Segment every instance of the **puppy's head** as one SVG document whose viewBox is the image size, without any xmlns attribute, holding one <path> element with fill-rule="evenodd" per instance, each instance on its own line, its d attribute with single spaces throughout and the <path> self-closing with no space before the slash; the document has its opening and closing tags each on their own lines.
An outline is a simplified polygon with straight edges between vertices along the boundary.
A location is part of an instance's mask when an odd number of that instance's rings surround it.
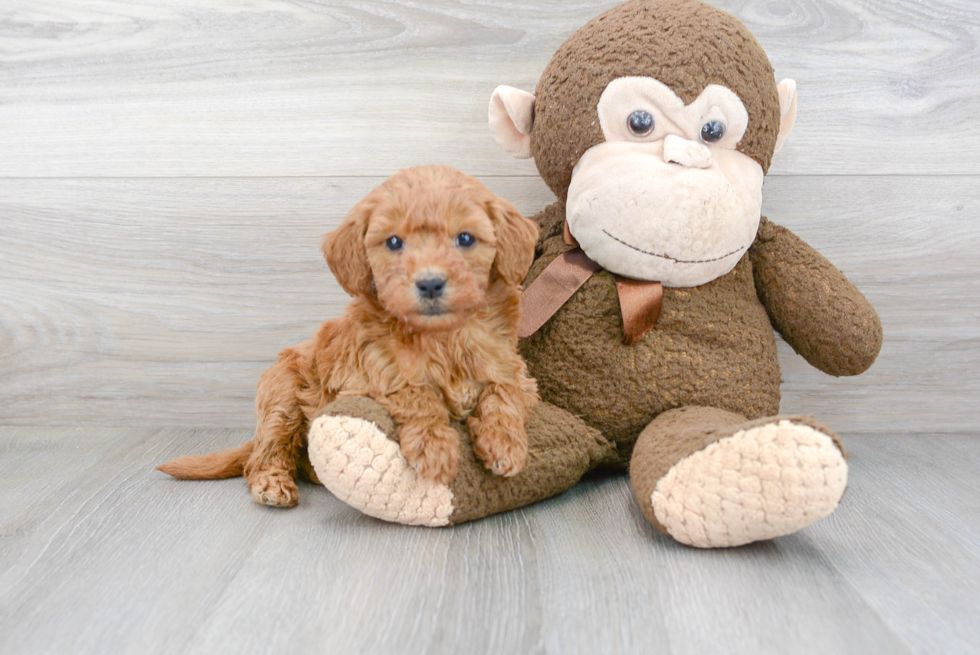
<svg viewBox="0 0 980 655">
<path fill-rule="evenodd" d="M 451 168 L 431 166 L 403 170 L 372 191 L 352 209 L 339 228 L 325 236 L 323 250 L 329 266 L 345 290 L 353 296 L 376 296 L 379 303 L 393 316 L 418 330 L 446 330 L 458 328 L 471 314 L 487 304 L 487 290 L 494 284 L 517 286 L 523 280 L 533 260 L 538 227 L 518 213 L 510 203 L 494 195 L 478 181 Z"/>
</svg>

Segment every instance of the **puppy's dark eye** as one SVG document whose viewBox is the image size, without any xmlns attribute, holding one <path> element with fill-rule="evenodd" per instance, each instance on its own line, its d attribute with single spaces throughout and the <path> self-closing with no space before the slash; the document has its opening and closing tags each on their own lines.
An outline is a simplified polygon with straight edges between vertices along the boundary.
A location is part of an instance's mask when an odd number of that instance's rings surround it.
<svg viewBox="0 0 980 655">
<path fill-rule="evenodd" d="M 719 121 L 709 121 L 703 125 L 700 136 L 703 141 L 709 143 L 718 141 L 725 135 L 725 124 Z"/>
<path fill-rule="evenodd" d="M 396 236 L 391 236 L 385 241 L 385 245 L 389 251 L 395 252 L 400 250 L 403 248 L 404 244 L 403 240 Z"/>
<path fill-rule="evenodd" d="M 642 110 L 637 110 L 630 114 L 627 121 L 630 132 L 637 136 L 646 136 L 653 132 L 655 125 L 654 117 L 649 112 Z"/>
<path fill-rule="evenodd" d="M 461 232 L 456 238 L 455 242 L 458 247 L 465 248 L 469 248 L 476 244 L 477 239 L 472 235 L 466 232 Z"/>
</svg>

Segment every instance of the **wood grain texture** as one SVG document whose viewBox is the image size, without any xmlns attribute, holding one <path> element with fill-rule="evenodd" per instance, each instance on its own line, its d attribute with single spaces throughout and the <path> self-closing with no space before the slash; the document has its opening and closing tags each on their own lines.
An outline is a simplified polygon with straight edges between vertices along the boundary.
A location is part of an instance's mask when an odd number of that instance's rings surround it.
<svg viewBox="0 0 980 655">
<path fill-rule="evenodd" d="M 412 528 L 381 523 L 346 507 L 322 488 L 304 484 L 299 508 L 278 511 L 252 504 L 242 481 L 178 482 L 152 470 L 152 465 L 175 454 L 230 446 L 249 436 L 246 430 L 0 427 L 0 493 L 18 502 L 0 515 L 0 651 L 7 653 L 286 653 L 581 653 L 886 653 L 972 653 L 980 640 L 974 591 L 980 583 L 980 493 L 973 481 L 980 461 L 980 441 L 973 435 L 844 435 L 852 451 L 850 489 L 833 517 L 789 537 L 733 550 L 701 551 L 680 546 L 655 532 L 644 520 L 622 476 L 594 477 L 551 501 L 478 522 L 447 529 Z"/>
<path fill-rule="evenodd" d="M 251 426 L 254 385 L 280 349 L 309 337 L 321 321 L 339 314 L 347 300 L 318 253 L 320 235 L 337 224 L 347 209 L 383 178 L 328 179 L 0 180 L 0 372 L 0 423 Z M 978 423 L 974 399 L 980 392 L 980 289 L 975 254 L 980 247 L 980 178 L 862 177 L 778 177 L 766 181 L 766 213 L 772 220 L 790 227 L 834 262 L 863 290 L 882 316 L 886 337 L 882 355 L 869 372 L 856 378 L 831 378 L 812 368 L 782 343 L 779 351 L 785 374 L 783 411 L 812 413 L 841 431 L 973 431 Z M 488 178 L 488 184 L 530 215 L 552 200 L 550 193 L 537 178 Z"/>
<path fill-rule="evenodd" d="M 848 511 L 813 526 L 807 535 L 820 542 L 822 552 L 869 604 L 894 627 L 895 632 L 918 653 L 975 653 L 980 643 L 980 631 L 975 618 L 980 607 L 975 590 L 980 582 L 980 501 L 977 497 L 977 472 L 980 468 L 980 439 L 975 435 L 923 435 L 892 440 L 889 435 L 871 435 L 846 439 L 853 455 L 850 461 L 851 481 L 843 505 Z M 932 630 L 936 620 L 945 625 L 942 638 Z"/>
<path fill-rule="evenodd" d="M 324 176 L 377 175 L 418 163 L 446 163 L 479 175 L 534 175 L 533 163 L 514 161 L 496 147 L 485 124 L 491 89 L 502 83 L 531 90 L 556 47 L 583 23 L 617 2 L 605 0 L 515 2 L 511 0 L 328 3 L 312 1 L 256 0 L 246 3 L 188 0 L 146 3 L 105 0 L 12 0 L 0 6 L 0 177 L 124 176 Z M 972 0 L 716 0 L 717 5 L 740 16 L 763 43 L 779 76 L 798 80 L 801 112 L 794 132 L 773 174 L 979 174 L 978 141 L 980 6 Z"/>
</svg>

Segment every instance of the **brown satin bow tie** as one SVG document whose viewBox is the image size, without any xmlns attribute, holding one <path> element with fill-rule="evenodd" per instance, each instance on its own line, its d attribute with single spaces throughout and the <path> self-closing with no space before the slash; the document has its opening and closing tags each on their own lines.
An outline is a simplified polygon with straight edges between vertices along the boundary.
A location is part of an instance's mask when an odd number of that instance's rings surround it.
<svg viewBox="0 0 980 655">
<path fill-rule="evenodd" d="M 551 262 L 523 293 L 521 304 L 522 317 L 518 329 L 518 338 L 524 338 L 533 334 L 558 311 L 573 294 L 601 267 L 587 256 L 571 234 L 566 223 L 564 227 L 564 241 L 575 248 L 566 252 Z M 662 305 L 663 289 L 660 282 L 637 281 L 615 275 L 624 329 L 624 342 L 628 345 L 634 345 L 653 327 L 659 317 Z"/>
</svg>

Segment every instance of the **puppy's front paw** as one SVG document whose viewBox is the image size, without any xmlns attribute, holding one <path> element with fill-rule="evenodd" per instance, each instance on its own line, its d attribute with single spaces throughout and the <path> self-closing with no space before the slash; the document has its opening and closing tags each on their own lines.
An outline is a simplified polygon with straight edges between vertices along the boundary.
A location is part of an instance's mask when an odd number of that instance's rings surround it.
<svg viewBox="0 0 980 655">
<path fill-rule="evenodd" d="M 528 451 L 526 430 L 521 423 L 494 416 L 478 419 L 472 416 L 467 423 L 473 438 L 473 449 L 475 454 L 493 474 L 508 477 L 518 475 L 524 468 Z"/>
<path fill-rule="evenodd" d="M 406 425 L 401 428 L 399 439 L 402 453 L 423 478 L 441 484 L 448 485 L 457 475 L 459 455 L 458 448 L 458 434 L 449 426 L 421 427 Z"/>
<path fill-rule="evenodd" d="M 298 487 L 290 475 L 283 471 L 261 471 L 249 476 L 248 484 L 253 500 L 257 503 L 269 506 L 284 508 L 293 507 L 298 504 Z"/>
</svg>

